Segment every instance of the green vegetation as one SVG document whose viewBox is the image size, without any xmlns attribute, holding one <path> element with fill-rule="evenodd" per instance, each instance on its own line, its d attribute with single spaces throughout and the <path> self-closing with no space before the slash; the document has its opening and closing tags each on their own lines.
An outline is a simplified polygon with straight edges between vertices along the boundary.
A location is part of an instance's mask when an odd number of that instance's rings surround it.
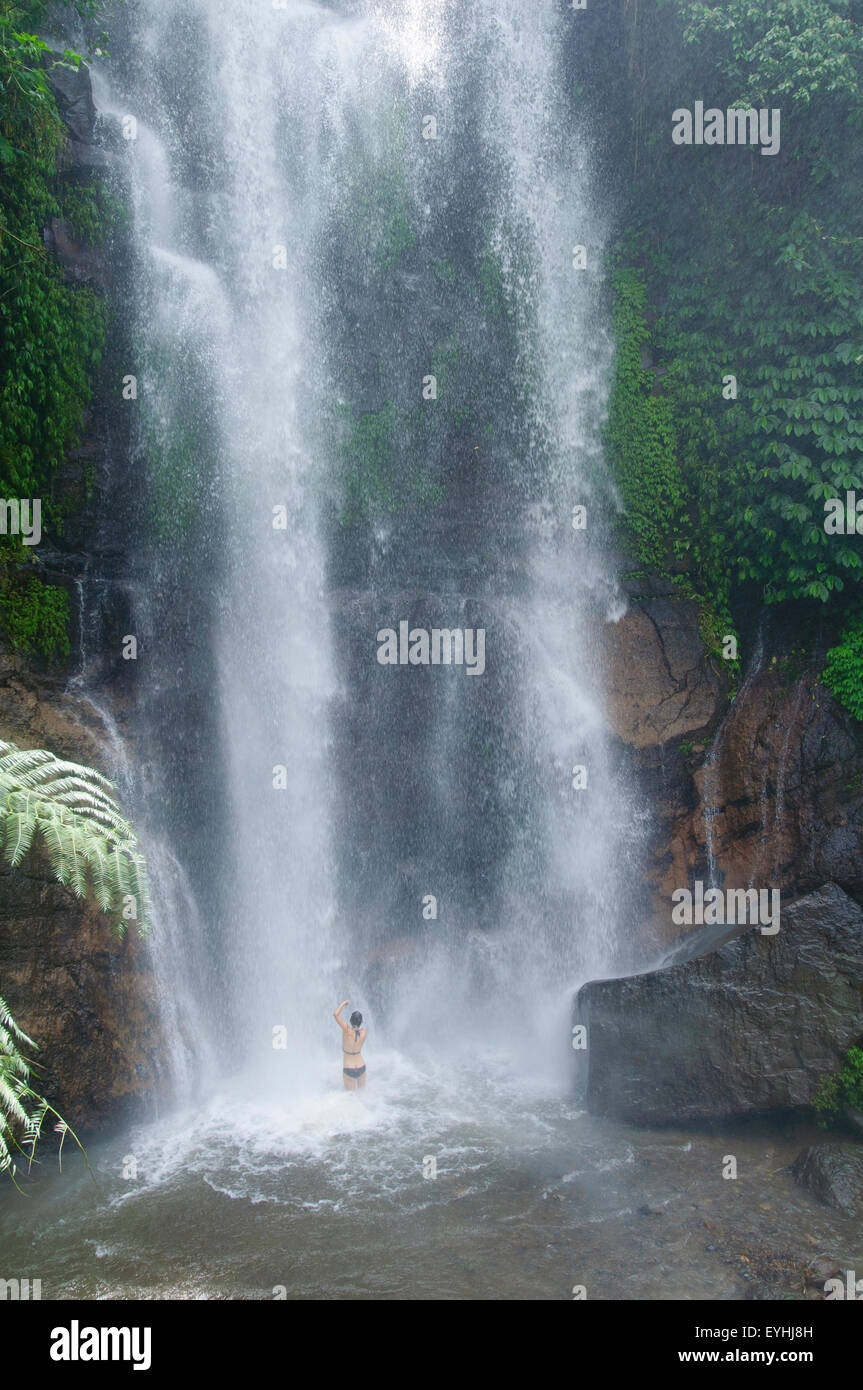
<svg viewBox="0 0 863 1390">
<path fill-rule="evenodd" d="M 62 1165 L 62 1150 L 66 1135 L 70 1134 L 86 1159 L 86 1154 L 77 1136 L 60 1114 L 30 1084 L 37 1065 L 21 1053 L 19 1043 L 32 1049 L 37 1046 L 16 1024 L 4 1000 L 0 997 L 0 1173 L 8 1173 L 14 1184 L 17 1168 L 13 1155 L 16 1151 L 26 1155 L 30 1167 L 34 1160 L 36 1145 L 41 1137 L 46 1119 L 51 1115 L 56 1119 L 55 1130 L 60 1136 L 59 1158 Z"/>
<path fill-rule="evenodd" d="M 863 176 L 863 8 L 858 0 L 725 0 L 719 3 L 662 0 L 655 6 L 630 10 L 631 41 L 641 58 L 633 75 L 635 148 L 630 223 L 616 250 L 612 278 L 619 349 L 607 437 L 625 507 L 627 538 L 639 564 L 688 583 L 724 626 L 743 604 L 829 605 L 829 621 L 840 628 L 863 575 L 863 537 L 826 533 L 824 499 L 863 492 L 863 253 L 858 214 Z M 782 149 L 771 157 L 749 147 L 676 146 L 671 139 L 672 104 L 690 108 L 701 98 L 707 107 L 756 106 L 781 110 Z M 858 649 L 844 637 L 830 679 L 843 681 L 843 701 L 850 710 L 863 706 Z"/>
<path fill-rule="evenodd" d="M 346 210 L 346 229 L 349 239 L 375 274 L 380 275 L 393 270 L 403 255 L 415 245 L 416 237 L 411 221 L 412 198 L 406 171 L 406 113 L 403 105 L 397 105 L 381 135 L 380 148 L 373 150 L 361 149 L 356 152 Z"/>
<path fill-rule="evenodd" d="M 821 1126 L 825 1128 L 835 1122 L 845 1105 L 857 1110 L 863 1110 L 863 1048 L 853 1047 L 846 1052 L 840 1071 L 824 1077 L 816 1090 L 813 1100 L 813 1107 L 818 1115 Z"/>
<path fill-rule="evenodd" d="M 135 836 L 114 798 L 114 785 L 94 769 L 58 759 L 47 750 L 20 750 L 14 744 L 0 740 L 0 849 L 8 867 L 17 868 L 34 844 L 43 842 L 58 882 L 70 887 L 80 899 L 91 888 L 102 912 L 122 905 L 122 912 L 115 922 L 115 930 L 122 935 L 127 920 L 136 920 L 141 936 L 150 929 L 150 909 L 146 870 Z"/>
<path fill-rule="evenodd" d="M 98 243 L 118 214 L 114 201 L 97 185 L 83 187 L 65 182 L 58 174 L 58 158 L 66 138 L 46 69 L 57 64 L 74 68 L 81 63 L 80 56 L 67 50 L 58 60 L 32 31 L 44 17 L 47 6 L 39 0 L 0 0 L 0 497 L 41 498 L 44 524 L 59 532 L 66 507 L 54 498 L 53 479 L 66 454 L 78 441 L 105 339 L 106 315 L 104 303 L 90 287 L 66 285 L 62 271 L 43 248 L 43 229 L 51 217 L 65 218 L 82 238 Z M 31 568 L 35 558 L 12 537 L 0 537 L 0 627 L 11 645 L 52 658 L 68 653 L 68 638 L 60 631 L 68 611 L 61 591 L 42 584 Z M 93 15 L 96 4 L 81 0 L 68 6 L 84 18 Z"/>
<path fill-rule="evenodd" d="M 840 702 L 857 719 L 863 721 L 863 615 L 857 615 L 841 633 L 839 643 L 828 651 L 823 676 L 824 682 Z"/>
<path fill-rule="evenodd" d="M 457 272 L 452 263 L 445 259 L 434 263 L 433 270 L 437 278 L 445 284 L 452 285 L 456 283 L 457 279 Z"/>
<path fill-rule="evenodd" d="M 187 536 L 200 510 L 199 477 L 199 459 L 212 455 L 211 421 L 205 405 L 209 398 L 207 384 L 193 362 L 166 352 L 143 352 L 141 372 L 149 384 L 147 395 L 160 404 L 157 410 L 145 408 L 140 419 L 140 443 L 148 462 L 151 486 L 149 508 L 151 526 L 160 541 L 181 544 Z"/>
<path fill-rule="evenodd" d="M 98 179 L 82 184 L 70 184 L 62 190 L 62 216 L 69 225 L 75 239 L 94 247 L 102 247 L 106 245 L 115 231 L 126 231 L 130 226 L 130 213 L 127 205 Z"/>
<path fill-rule="evenodd" d="M 41 655 L 50 660 L 67 657 L 70 651 L 69 630 L 70 606 L 67 592 L 58 586 L 46 584 L 21 568 L 9 566 L 0 574 L 0 614 L 7 639 L 14 649 L 31 656 Z"/>
<path fill-rule="evenodd" d="M 480 267 L 480 289 L 483 311 L 491 318 L 497 320 L 504 318 L 507 308 L 507 296 L 500 256 L 490 245 L 484 253 Z"/>
<path fill-rule="evenodd" d="M 103 912 L 115 912 L 115 931 L 122 935 L 128 920 L 135 920 L 142 936 L 150 929 L 150 909 L 146 869 L 135 835 L 115 800 L 113 784 L 93 769 L 59 759 L 47 750 L 21 750 L 13 744 L 0 740 L 0 849 L 8 867 L 17 868 L 40 840 L 47 851 L 54 876 L 82 899 L 90 888 Z M 20 1051 L 19 1045 L 36 1046 L 17 1025 L 0 998 L 0 1171 L 15 1176 L 14 1150 L 26 1153 L 31 1163 L 47 1116 L 55 1116 L 62 1143 L 67 1132 L 77 1138 L 59 1114 L 30 1084 L 34 1065 Z"/>
<path fill-rule="evenodd" d="M 860 5 L 853 0 L 720 0 L 673 0 L 685 24 L 684 37 L 687 44 L 712 43 L 718 69 L 728 80 L 735 105 L 761 105 L 787 99 L 804 109 L 821 102 L 825 95 L 841 94 L 855 101 L 859 98 L 859 67 L 855 62 L 863 53 L 863 36 L 860 29 Z"/>
<path fill-rule="evenodd" d="M 616 371 L 609 406 L 608 439 L 615 465 L 630 534 L 643 565 L 661 570 L 668 566 L 674 541 L 680 526 L 683 500 L 682 485 L 677 462 L 677 440 L 671 399 L 654 391 L 654 374 L 642 366 L 641 353 L 650 336 L 646 316 L 645 276 L 633 267 L 620 267 L 613 275 L 614 302 L 613 317 L 617 343 Z"/>
<path fill-rule="evenodd" d="M 418 469 L 397 466 L 399 459 L 419 457 L 419 443 L 424 427 L 424 418 L 421 411 L 408 412 L 389 402 L 379 410 L 356 415 L 349 410 L 345 416 L 345 432 L 340 448 L 345 503 L 341 518 L 343 524 L 350 525 L 365 517 L 380 513 L 393 515 L 409 505 L 431 505 L 442 500 L 443 490 L 428 473 Z"/>
</svg>

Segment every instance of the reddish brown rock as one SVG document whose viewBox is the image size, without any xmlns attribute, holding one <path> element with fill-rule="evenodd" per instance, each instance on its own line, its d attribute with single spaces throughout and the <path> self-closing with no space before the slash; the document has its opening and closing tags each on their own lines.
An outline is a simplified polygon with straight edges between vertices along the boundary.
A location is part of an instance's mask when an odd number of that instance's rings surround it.
<svg viewBox="0 0 863 1390">
<path fill-rule="evenodd" d="M 20 1026 L 39 1044 L 40 1089 L 74 1127 L 99 1128 L 155 1089 L 163 1072 L 160 1029 L 150 951 L 132 929 L 122 941 L 111 933 L 112 919 L 56 882 L 43 853 L 36 852 L 14 871 L 0 866 L 0 991 Z M 93 708 L 65 692 L 63 680 L 35 673 L 22 659 L 4 652 L 0 656 L 0 737 L 25 748 L 46 747 L 59 756 L 105 770 L 104 731 Z"/>
<path fill-rule="evenodd" d="M 636 749 L 656 747 L 715 725 L 725 704 L 726 682 L 706 654 L 698 629 L 698 605 L 692 600 L 656 598 L 632 607 L 617 624 L 607 626 L 606 665 L 606 690 L 610 722 L 623 741 Z"/>
<path fill-rule="evenodd" d="M 149 949 L 132 930 L 122 940 L 111 934 L 109 918 L 52 880 L 49 866 L 36 860 L 17 870 L 0 870 L 0 988 L 17 1022 L 39 1046 L 33 1056 L 40 1068 L 38 1087 L 73 1126 L 93 1130 L 126 1111 L 154 1088 L 162 1072 L 160 1033 Z"/>
<path fill-rule="evenodd" d="M 858 899 L 863 899 L 863 729 L 842 709 L 819 681 L 817 660 L 804 670 L 777 652 L 754 666 L 729 708 L 726 674 L 707 657 L 698 629 L 697 605 L 667 595 L 636 602 L 620 623 L 606 627 L 606 661 L 609 709 L 615 731 L 628 748 L 652 819 L 646 849 L 646 874 L 650 892 L 645 929 L 668 942 L 682 931 L 671 922 L 671 893 L 700 879 L 707 880 L 714 865 L 718 883 L 725 888 L 766 887 L 779 889 L 786 901 L 830 880 Z"/>
</svg>

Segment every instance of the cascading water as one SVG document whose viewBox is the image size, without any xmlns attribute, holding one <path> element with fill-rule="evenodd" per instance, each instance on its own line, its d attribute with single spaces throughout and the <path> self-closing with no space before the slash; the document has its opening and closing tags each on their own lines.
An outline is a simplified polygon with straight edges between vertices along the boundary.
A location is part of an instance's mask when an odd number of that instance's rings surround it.
<svg viewBox="0 0 863 1390">
<path fill-rule="evenodd" d="M 411 1243 L 407 1210 L 431 1248 L 440 1245 L 433 1203 L 472 1195 L 498 1218 L 544 1224 L 533 1203 L 522 1211 L 521 1172 L 540 1201 L 546 1174 L 569 1172 L 575 1106 L 561 1080 L 574 989 L 619 960 L 636 816 L 605 727 L 597 638 L 602 623 L 621 614 L 603 517 L 615 506 L 599 446 L 611 352 L 601 272 L 602 222 L 591 186 L 586 132 L 576 128 L 566 94 L 573 16 L 522 0 L 460 5 L 453 0 L 347 0 L 342 4 L 140 0 L 114 43 L 113 73 L 96 88 L 106 124 L 138 122 L 125 150 L 136 223 L 131 284 L 138 458 L 149 479 L 151 526 L 142 536 L 138 721 L 148 731 L 140 800 L 145 819 L 173 842 L 179 872 L 161 874 L 153 946 L 164 991 L 178 983 L 166 1027 L 185 1036 L 175 1067 L 183 1108 L 121 1141 L 138 1162 L 138 1187 L 117 1189 L 102 1234 L 115 1254 L 128 1218 L 158 1264 L 157 1288 L 210 1290 L 220 1228 L 234 1228 L 245 1198 L 270 1210 L 265 1255 L 253 1230 L 235 1230 L 232 1282 L 252 1292 L 278 1279 L 274 1251 L 302 1247 L 322 1288 L 338 1288 L 338 1245 L 371 1242 L 384 1269 Z M 379 662 L 379 632 L 402 625 L 486 632 L 486 669 Z M 329 1012 L 347 994 L 369 1017 L 369 1086 L 361 1098 L 340 1090 L 339 1040 Z M 178 1211 L 197 1214 L 192 1253 L 170 1252 L 158 1234 Z M 442 1245 L 423 1276 L 451 1288 L 451 1256 Z"/>
<path fill-rule="evenodd" d="M 112 58 L 93 73 L 103 141 L 133 215 L 132 247 L 114 265 L 120 346 L 110 361 L 124 387 L 98 495 L 114 531 L 80 579 L 80 667 L 70 684 L 105 729 L 105 750 L 145 849 L 153 886 L 152 952 L 174 1089 L 157 1115 L 88 1145 L 99 1188 L 76 1160 L 26 1178 L 38 1200 L 0 1210 L 6 1269 L 36 1273 L 45 1299 L 562 1299 L 738 1299 L 752 1235 L 769 1227 L 772 1250 L 852 1248 L 857 1231 L 779 1179 L 799 1145 L 784 1123 L 765 1150 L 752 1125 L 732 1132 L 741 1179 L 723 1183 L 728 1135 L 636 1129 L 585 1114 L 572 1087 L 570 1001 L 583 979 L 637 965 L 640 805 L 605 722 L 602 628 L 621 614 L 609 521 L 617 503 L 600 448 L 612 348 L 602 268 L 604 225 L 577 51 L 592 14 L 551 0 L 132 0 L 112 22 Z M 369 1020 L 367 1090 L 345 1092 L 331 1010 L 346 994 Z M 701 778 L 711 886 L 719 873 L 714 830 L 725 722 Z M 443 628 L 463 641 L 472 661 L 428 664 L 422 644 Z M 135 661 L 117 661 L 118 633 L 137 637 Z M 777 769 L 780 802 L 790 756 L 786 740 Z"/>
<path fill-rule="evenodd" d="M 259 7 L 175 6 L 146 0 L 127 43 L 141 58 L 128 92 L 109 100 L 117 116 L 126 100 L 140 127 L 131 149 L 137 218 L 141 447 L 157 479 L 153 494 L 171 543 L 161 549 L 167 574 L 196 544 L 171 526 L 191 501 L 205 497 L 223 546 L 213 566 L 212 681 L 226 802 L 219 984 L 210 1020 L 235 1060 L 247 1059 L 259 1090 L 284 1083 L 272 1030 L 285 1027 L 293 1081 L 332 1054 L 327 1004 L 343 979 L 363 986 L 363 950 L 413 931 L 411 963 L 390 981 L 393 1021 L 448 997 L 447 1032 L 458 1039 L 477 1006 L 455 988 L 466 952 L 491 965 L 492 994 L 517 991 L 521 1012 L 548 1019 L 548 999 L 611 964 L 621 901 L 619 791 L 609 762 L 593 654 L 596 626 L 616 599 L 600 543 L 604 497 L 598 443 L 610 350 L 601 304 L 601 223 L 591 208 L 585 144 L 562 115 L 564 26 L 555 14 L 529 12 L 517 2 L 460 13 L 454 4 Z M 340 511 L 341 407 L 361 422 L 380 418 L 354 334 L 360 328 L 402 417 L 422 384 L 398 373 L 424 343 L 424 318 L 438 317 L 426 358 L 438 377 L 458 377 L 462 400 L 482 399 L 487 423 L 464 412 L 474 433 L 491 433 L 489 483 L 465 482 L 442 456 L 453 440 L 451 419 L 427 427 L 423 459 L 435 497 L 373 514 L 360 477 L 353 536 Z M 359 774 L 349 758 L 387 744 L 411 712 L 420 680 L 431 727 L 410 734 L 425 763 L 413 814 L 427 841 L 418 847 L 413 922 L 391 903 L 366 934 L 351 935 L 350 922 L 370 915 L 343 851 Z M 354 668 L 375 663 L 374 631 L 390 622 L 390 590 L 411 586 L 431 625 L 462 626 L 472 597 L 489 630 L 490 670 L 474 684 L 457 670 L 410 671 L 415 686 L 391 681 L 376 713 Z M 444 262 L 454 278 L 483 250 L 479 284 L 510 317 L 517 360 L 506 368 L 482 318 L 461 324 L 417 264 L 435 252 L 431 226 L 459 217 L 454 195 L 472 162 L 478 182 Z M 454 859 L 482 836 L 476 799 L 455 784 L 476 762 L 467 741 L 493 710 L 498 738 L 490 780 L 513 825 L 479 874 L 469 852 L 459 869 Z M 327 589 L 344 568 L 368 601 L 332 627 Z M 382 807 L 370 851 L 378 877 L 395 876 L 395 834 Z M 418 905 L 430 885 L 442 886 L 446 929 L 416 932 Z M 367 722 L 346 762 L 336 757 L 341 717 Z M 502 525 L 509 539 L 491 560 L 477 557 Z M 588 532 L 576 533 L 570 519 L 575 505 L 589 505 Z M 175 100 L 194 52 L 195 77 L 183 108 Z M 398 765 L 374 794 L 398 799 Z M 494 932 L 483 914 L 484 879 L 492 881 Z M 477 376 L 501 371 L 500 401 Z M 574 764 L 585 766 L 588 788 L 573 790 Z M 575 263 L 578 243 L 590 257 L 587 270 Z"/>
<path fill-rule="evenodd" d="M 489 482 L 468 495 L 469 519 L 453 511 L 433 530 L 436 545 L 471 557 L 459 584 L 485 615 L 490 672 L 484 714 L 496 710 L 491 804 L 512 828 L 501 847 L 483 846 L 465 889 L 453 891 L 457 851 L 426 856 L 426 886 L 442 884 L 457 929 L 429 934 L 398 983 L 403 1033 L 410 1034 L 418 1011 L 439 1021 L 438 1030 L 463 1048 L 470 1029 L 513 1050 L 512 1065 L 547 1063 L 568 1037 L 565 1022 L 574 986 L 608 969 L 615 957 L 628 904 L 626 851 L 636 838 L 620 824 L 623 807 L 631 817 L 633 801 L 612 766 L 596 659 L 598 626 L 624 612 L 603 547 L 610 500 L 599 441 L 611 354 L 601 290 L 602 223 L 592 195 L 586 138 L 564 111 L 566 29 L 555 12 L 513 4 L 473 10 L 462 22 L 442 77 L 455 155 L 440 154 L 442 162 L 467 163 L 478 134 L 477 166 L 486 165 L 479 213 L 465 216 L 468 237 L 488 244 L 499 262 L 502 292 L 516 325 L 509 364 L 483 324 L 461 328 L 471 348 L 499 378 L 502 401 L 482 399 L 493 426 Z M 427 740 L 435 785 L 463 804 L 458 829 L 475 845 L 487 810 L 484 772 L 465 747 L 472 694 L 452 683 L 439 694 L 437 736 Z M 426 607 L 410 613 L 422 624 L 431 612 L 455 624 L 451 570 L 442 581 L 431 553 Z M 391 529 L 411 557 L 423 555 L 422 536 L 407 526 Z M 421 208 L 439 191 L 433 176 L 414 195 Z M 468 771 L 482 790 L 472 797 L 456 784 Z M 588 509 L 587 531 L 575 530 L 575 507 Z M 422 294 L 414 292 L 411 319 L 421 317 Z M 425 98 L 431 111 L 442 105 L 436 93 Z M 467 112 L 468 133 L 452 110 Z M 424 882 L 414 873 L 417 904 Z M 581 269 L 578 246 L 590 257 Z M 478 917 L 486 931 L 469 930 Z"/>
</svg>

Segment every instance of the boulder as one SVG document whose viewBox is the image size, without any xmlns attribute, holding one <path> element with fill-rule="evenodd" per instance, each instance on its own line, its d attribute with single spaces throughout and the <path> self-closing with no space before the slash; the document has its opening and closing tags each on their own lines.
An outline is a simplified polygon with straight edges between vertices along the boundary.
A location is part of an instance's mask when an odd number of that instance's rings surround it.
<svg viewBox="0 0 863 1390">
<path fill-rule="evenodd" d="M 660 595 L 634 603 L 617 623 L 606 625 L 603 641 L 609 723 L 624 743 L 638 750 L 661 746 L 694 733 L 701 735 L 716 726 L 725 702 L 725 681 L 707 655 L 699 631 L 699 606 L 695 601 Z"/>
<path fill-rule="evenodd" d="M 683 962 L 632 977 L 597 981 L 583 987 L 576 1000 L 576 1021 L 587 1025 L 587 1049 L 573 1054 L 582 1070 L 588 1108 L 593 1112 L 648 1126 L 767 1113 L 807 1106 L 823 1073 L 837 1070 L 843 1053 L 863 1036 L 863 910 L 837 886 L 830 883 L 782 910 L 780 931 L 772 938 L 749 926 Z"/>
<path fill-rule="evenodd" d="M 863 1213 L 863 1149 L 853 1144 L 846 1144 L 839 1146 L 818 1145 L 806 1148 L 799 1154 L 792 1167 L 792 1173 L 797 1183 L 826 1205 L 848 1214 Z"/>
<path fill-rule="evenodd" d="M 138 1116 L 168 1078 L 150 946 L 132 928 L 121 940 L 110 931 L 110 918 L 57 883 L 44 854 L 36 853 L 14 872 L 0 867 L 0 976 L 2 992 L 17 1022 L 34 1041 L 38 1050 L 23 1049 L 39 1065 L 37 1089 L 55 1105 L 73 1127 L 96 1131 L 124 1117 Z"/>
</svg>

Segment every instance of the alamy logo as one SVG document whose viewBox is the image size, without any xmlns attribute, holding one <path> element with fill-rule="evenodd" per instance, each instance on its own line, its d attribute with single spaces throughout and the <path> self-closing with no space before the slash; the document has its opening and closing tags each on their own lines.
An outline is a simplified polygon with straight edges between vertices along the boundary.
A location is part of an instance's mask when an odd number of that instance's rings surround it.
<svg viewBox="0 0 863 1390">
<path fill-rule="evenodd" d="M 686 889 L 677 889 L 672 894 L 672 902 L 676 904 L 672 911 L 672 921 L 678 925 L 760 925 L 762 935 L 775 935 L 780 929 L 780 890 L 732 889 L 727 890 L 709 889 L 705 892 L 703 881 L 695 880 L 694 893 Z"/>
<path fill-rule="evenodd" d="M 392 628 L 380 629 L 375 637 L 378 643 L 377 661 L 382 665 L 465 665 L 469 676 L 483 675 L 485 668 L 485 629 L 411 629 L 408 621 L 400 621 L 398 633 Z"/>
<path fill-rule="evenodd" d="M 863 1278 L 856 1280 L 854 1271 L 848 1269 L 845 1273 L 845 1285 L 840 1278 L 836 1277 L 826 1280 L 824 1286 L 825 1296 L 828 1301 L 842 1300 L 863 1301 Z"/>
<path fill-rule="evenodd" d="M 706 112 L 702 101 L 695 101 L 694 112 L 684 108 L 676 109 L 672 115 L 672 138 L 675 144 L 696 145 L 761 145 L 761 155 L 776 155 L 780 148 L 780 109 L 709 108 Z"/>
<path fill-rule="evenodd" d="M 70 1327 L 55 1327 L 51 1333 L 50 1358 L 55 1361 L 133 1361 L 133 1370 L 149 1370 L 151 1363 L 151 1328 L 105 1327 L 80 1326 L 78 1320 L 72 1320 Z"/>
<path fill-rule="evenodd" d="M 0 1299 L 14 1301 L 41 1300 L 41 1279 L 30 1280 L 26 1279 L 0 1279 Z"/>
<path fill-rule="evenodd" d="M 829 535 L 863 535 L 863 495 L 858 499 L 855 491 L 847 491 L 844 499 L 837 497 L 827 498 L 824 502 L 825 517 L 824 530 Z"/>
<path fill-rule="evenodd" d="M 12 499 L 0 499 L 0 535 L 21 535 L 23 545 L 32 546 L 39 545 L 41 538 L 41 499 Z"/>
</svg>

